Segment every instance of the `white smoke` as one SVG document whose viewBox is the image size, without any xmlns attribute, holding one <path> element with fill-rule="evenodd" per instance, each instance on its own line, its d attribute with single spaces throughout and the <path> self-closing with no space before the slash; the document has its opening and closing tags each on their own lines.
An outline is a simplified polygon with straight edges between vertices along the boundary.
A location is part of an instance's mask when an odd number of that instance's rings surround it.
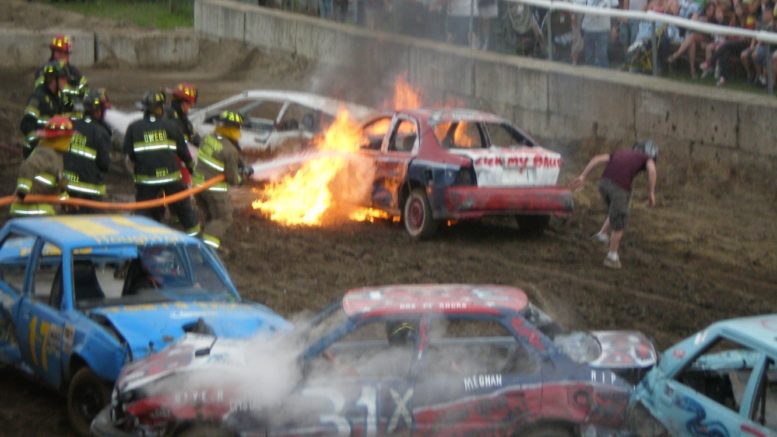
<svg viewBox="0 0 777 437">
<path fill-rule="evenodd" d="M 105 111 L 104 121 L 114 130 L 122 134 L 123 135 L 126 131 L 127 127 L 133 122 L 142 118 L 142 112 L 136 111 L 126 112 L 112 108 L 110 108 Z"/>
</svg>

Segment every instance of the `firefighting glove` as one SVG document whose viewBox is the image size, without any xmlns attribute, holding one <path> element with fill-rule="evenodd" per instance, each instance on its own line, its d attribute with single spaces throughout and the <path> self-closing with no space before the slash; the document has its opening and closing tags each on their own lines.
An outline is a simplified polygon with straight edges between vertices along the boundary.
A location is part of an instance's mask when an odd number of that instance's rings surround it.
<svg viewBox="0 0 777 437">
<path fill-rule="evenodd" d="M 21 201 L 24 201 L 24 197 L 25 198 L 27 193 L 23 191 L 18 191 L 17 189 L 16 193 L 16 197 Z"/>
<path fill-rule="evenodd" d="M 199 134 L 198 133 L 194 133 L 191 137 L 191 142 L 195 147 L 199 147 L 201 143 L 201 138 Z"/>
</svg>

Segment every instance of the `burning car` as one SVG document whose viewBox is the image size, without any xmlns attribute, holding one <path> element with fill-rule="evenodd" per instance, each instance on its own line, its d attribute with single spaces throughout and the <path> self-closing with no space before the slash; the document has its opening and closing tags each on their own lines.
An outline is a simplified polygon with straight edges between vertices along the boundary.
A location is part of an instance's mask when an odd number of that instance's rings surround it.
<svg viewBox="0 0 777 437">
<path fill-rule="evenodd" d="M 633 427 L 637 435 L 711 436 L 777 436 L 777 334 L 777 314 L 772 314 L 717 322 L 663 352 L 660 362 L 640 383 L 633 396 L 634 404 Z"/>
<path fill-rule="evenodd" d="M 207 332 L 223 337 L 242 338 L 258 332 L 285 329 L 288 325 L 281 317 L 262 305 L 242 301 L 221 262 L 201 241 L 142 217 L 117 216 L 71 216 L 12 219 L 0 231 L 0 364 L 12 366 L 43 381 L 47 385 L 66 394 L 69 419 L 78 434 L 87 435 L 92 418 L 109 402 L 110 388 L 123 365 L 161 350 L 188 332 Z"/>
<path fill-rule="evenodd" d="M 557 436 L 590 434 L 620 428 L 625 422 L 632 385 L 657 359 L 652 345 L 640 332 L 624 331 L 564 332 L 551 318 L 529 302 L 522 290 L 504 286 L 444 284 L 379 286 L 352 290 L 305 325 L 285 336 L 274 336 L 274 355 L 256 343 L 227 340 L 205 335 L 190 335 L 165 351 L 126 366 L 116 384 L 110 406 L 101 412 L 91 426 L 96 435 L 164 435 L 198 430 L 256 435 L 507 435 Z"/>
<path fill-rule="evenodd" d="M 360 148 L 361 154 L 374 162 L 374 184 L 368 206 L 402 217 L 407 232 L 416 239 L 431 236 L 442 220 L 474 219 L 492 215 L 516 215 L 520 229 L 530 233 L 541 233 L 547 225 L 551 215 L 563 215 L 572 211 L 573 203 L 571 192 L 557 183 L 562 161 L 560 154 L 542 147 L 527 134 L 500 117 L 489 113 L 459 109 L 427 110 L 421 109 L 399 111 L 374 117 L 363 125 L 364 138 Z"/>
<path fill-rule="evenodd" d="M 345 109 L 355 117 L 365 117 L 372 112 L 371 108 L 314 94 L 290 91 L 270 90 L 249 90 L 228 98 L 191 113 L 190 119 L 197 131 L 204 135 L 211 132 L 215 125 L 215 119 L 222 110 L 238 111 L 244 114 L 246 123 L 241 132 L 241 149 L 244 154 L 257 157 L 267 157 L 280 152 L 297 152 L 307 147 L 311 139 L 320 132 L 322 128 L 331 124 L 339 109 Z"/>
</svg>

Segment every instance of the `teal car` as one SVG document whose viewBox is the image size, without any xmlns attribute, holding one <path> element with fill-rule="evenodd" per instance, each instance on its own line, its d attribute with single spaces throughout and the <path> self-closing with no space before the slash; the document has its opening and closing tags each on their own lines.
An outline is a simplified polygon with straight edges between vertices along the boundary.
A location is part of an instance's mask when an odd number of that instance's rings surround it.
<svg viewBox="0 0 777 437">
<path fill-rule="evenodd" d="M 635 434 L 641 436 L 671 435 L 676 436 L 777 436 L 777 325 L 777 314 L 720 321 L 673 346 L 663 353 L 658 365 L 647 374 L 637 387 L 632 398 L 632 426 Z"/>
<path fill-rule="evenodd" d="M 247 338 L 258 333 L 286 329 L 289 323 L 263 305 L 242 300 L 224 267 L 214 252 L 197 239 L 145 218 L 134 216 L 68 216 L 12 219 L 0 229 L 0 365 L 12 366 L 66 395 L 68 416 L 75 431 L 87 435 L 92 418 L 110 402 L 110 388 L 124 365 L 159 351 L 189 333 L 205 333 L 223 338 Z"/>
</svg>

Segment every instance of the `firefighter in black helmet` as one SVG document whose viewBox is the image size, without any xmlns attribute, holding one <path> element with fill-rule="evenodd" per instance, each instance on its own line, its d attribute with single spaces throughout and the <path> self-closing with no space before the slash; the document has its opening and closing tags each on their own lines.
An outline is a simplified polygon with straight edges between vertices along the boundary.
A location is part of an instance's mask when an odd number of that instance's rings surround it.
<svg viewBox="0 0 777 437">
<path fill-rule="evenodd" d="M 25 138 L 22 151 L 24 158 L 28 157 L 38 142 L 37 132 L 44 127 L 50 118 L 65 112 L 64 104 L 61 97 L 61 91 L 67 84 L 67 79 L 62 73 L 61 65 L 56 61 L 51 61 L 42 68 L 43 83 L 36 87 L 28 99 L 24 114 L 20 124 L 20 128 Z"/>
<path fill-rule="evenodd" d="M 72 110 L 76 103 L 81 101 L 88 93 L 88 89 L 87 78 L 74 66 L 70 62 L 70 57 L 73 46 L 72 38 L 68 35 L 62 34 L 56 34 L 50 42 L 50 57 L 48 62 L 57 62 L 60 66 L 62 70 L 62 74 L 66 77 L 67 82 L 66 86 L 62 88 L 62 97 L 68 110 Z M 43 83 L 42 67 L 35 72 L 35 79 L 34 86 L 36 87 Z"/>
<path fill-rule="evenodd" d="M 111 145 L 110 130 L 103 123 L 104 111 L 111 106 L 104 90 L 97 90 L 89 93 L 84 100 L 84 118 L 74 120 L 73 125 L 76 132 L 72 138 L 69 150 L 64 156 L 64 163 L 65 175 L 68 180 L 68 192 L 70 196 L 93 200 L 103 200 L 106 193 L 106 187 L 104 181 L 104 173 L 109 171 Z M 90 209 L 81 207 L 77 211 L 81 213 L 94 212 Z"/>
<path fill-rule="evenodd" d="M 177 193 L 186 188 L 181 179 L 181 174 L 176 159 L 180 159 L 191 172 L 193 168 L 193 161 L 180 130 L 168 119 L 164 117 L 165 94 L 161 92 L 148 91 L 138 105 L 143 111 L 143 118 L 130 124 L 124 137 L 124 151 L 134 166 L 134 177 L 137 201 L 143 201 Z M 186 233 L 190 235 L 198 235 L 199 228 L 190 197 L 170 205 L 171 211 L 176 214 Z M 160 221 L 164 215 L 164 208 L 159 207 L 139 212 Z"/>
</svg>

